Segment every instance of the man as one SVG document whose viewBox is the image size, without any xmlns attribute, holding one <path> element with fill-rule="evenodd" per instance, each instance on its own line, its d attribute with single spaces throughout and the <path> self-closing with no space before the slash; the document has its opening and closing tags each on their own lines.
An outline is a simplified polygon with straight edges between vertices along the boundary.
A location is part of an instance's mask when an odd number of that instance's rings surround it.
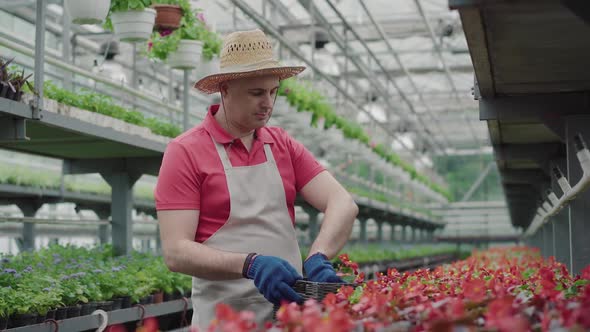
<svg viewBox="0 0 590 332">
<path fill-rule="evenodd" d="M 309 280 L 320 282 L 341 282 L 328 260 L 341 250 L 349 237 L 358 209 L 351 196 L 313 157 L 309 151 L 280 128 L 265 126 L 271 116 L 280 80 L 299 74 L 305 67 L 284 67 L 272 58 L 271 44 L 261 30 L 234 32 L 225 38 L 220 60 L 220 73 L 205 77 L 195 84 L 196 89 L 208 93 L 221 93 L 221 104 L 211 106 L 204 122 L 170 142 L 164 156 L 155 193 L 165 262 L 171 270 L 193 276 L 192 298 L 194 311 L 192 324 L 205 328 L 214 316 L 215 305 L 222 301 L 239 310 L 255 311 L 259 322 L 272 319 L 273 305 L 285 301 L 303 301 L 291 286 L 301 278 L 304 270 Z M 294 227 L 294 201 L 298 191 L 307 202 L 325 213 L 320 231 L 311 248 L 307 260 L 302 264 Z"/>
</svg>

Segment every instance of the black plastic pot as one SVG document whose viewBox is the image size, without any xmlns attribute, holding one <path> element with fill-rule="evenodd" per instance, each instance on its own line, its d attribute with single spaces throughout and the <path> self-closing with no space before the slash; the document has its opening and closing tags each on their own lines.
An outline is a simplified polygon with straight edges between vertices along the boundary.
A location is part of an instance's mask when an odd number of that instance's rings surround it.
<svg viewBox="0 0 590 332">
<path fill-rule="evenodd" d="M 112 310 L 120 310 L 122 307 L 122 303 L 123 299 L 121 298 L 116 298 L 112 299 Z"/>
<path fill-rule="evenodd" d="M 44 322 L 46 319 L 46 314 L 44 314 L 38 313 L 35 324 L 40 324 Z"/>
<path fill-rule="evenodd" d="M 36 313 L 28 313 L 24 314 L 15 314 L 9 317 L 8 328 L 14 328 L 31 325 L 35 324 L 37 319 L 38 314 Z"/>
<path fill-rule="evenodd" d="M 149 295 L 145 297 L 140 299 L 139 304 L 145 305 L 147 304 L 151 304 L 153 301 L 153 296 L 151 295 Z"/>
<path fill-rule="evenodd" d="M 55 318 L 55 320 L 61 320 L 66 319 L 67 315 L 67 307 L 60 307 L 56 309 Z"/>
<path fill-rule="evenodd" d="M 171 301 L 175 299 L 173 293 L 164 293 L 164 301 L 166 302 Z"/>
<path fill-rule="evenodd" d="M 96 302 L 88 302 L 90 303 L 86 303 L 82 304 L 80 314 L 80 316 L 84 316 L 89 315 L 96 310 L 97 306 Z"/>
<path fill-rule="evenodd" d="M 1 317 L 0 315 L 0 330 L 4 330 L 7 329 L 8 317 Z"/>
<path fill-rule="evenodd" d="M 70 318 L 79 317 L 80 315 L 81 310 L 82 306 L 80 305 L 74 305 L 66 308 L 67 313 L 66 314 L 66 318 Z"/>
<path fill-rule="evenodd" d="M 99 301 L 97 302 L 96 303 L 96 308 L 97 310 L 112 311 L 112 307 L 113 301 Z"/>
<path fill-rule="evenodd" d="M 48 311 L 45 317 L 46 320 L 51 319 L 55 319 L 57 309 L 53 309 Z"/>
<path fill-rule="evenodd" d="M 131 297 L 129 296 L 123 296 L 125 297 L 121 297 L 122 301 L 121 306 L 122 309 L 129 308 L 131 307 Z"/>
</svg>

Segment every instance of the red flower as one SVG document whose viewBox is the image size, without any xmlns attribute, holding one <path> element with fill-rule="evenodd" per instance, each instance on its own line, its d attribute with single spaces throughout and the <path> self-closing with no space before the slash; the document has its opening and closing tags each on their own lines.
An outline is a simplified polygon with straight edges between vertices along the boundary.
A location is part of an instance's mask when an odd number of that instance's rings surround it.
<svg viewBox="0 0 590 332">
<path fill-rule="evenodd" d="M 474 279 L 463 282 L 462 286 L 464 297 L 469 300 L 473 302 L 480 302 L 486 299 L 487 290 L 486 285 L 484 280 L 478 279 Z"/>
</svg>

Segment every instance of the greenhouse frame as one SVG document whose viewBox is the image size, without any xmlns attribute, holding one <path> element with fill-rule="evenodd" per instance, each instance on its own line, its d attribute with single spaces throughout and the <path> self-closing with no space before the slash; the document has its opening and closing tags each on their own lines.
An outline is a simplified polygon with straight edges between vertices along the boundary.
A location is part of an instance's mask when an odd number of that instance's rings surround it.
<svg viewBox="0 0 590 332">
<path fill-rule="evenodd" d="M 590 6 L 579 0 L 0 0 L 0 331 L 201 331 L 208 326 L 210 331 L 443 331 L 458 329 L 494 331 L 590 331 L 590 222 L 590 149 Z M 293 203 L 293 235 L 301 251 L 301 279 L 288 285 L 307 301 L 274 303 L 248 272 L 261 253 L 247 257 L 242 273 L 274 306 L 271 321 L 262 322 L 255 313 L 218 301 L 215 319 L 196 327 L 199 272 L 174 271 L 165 249 L 165 229 L 157 195 L 165 154 L 178 139 L 213 118 L 209 105 L 224 103 L 219 93 L 205 94 L 192 87 L 196 81 L 224 70 L 223 54 L 230 33 L 262 30 L 281 66 L 306 66 L 299 76 L 279 81 L 266 127 L 277 126 L 298 143 L 349 193 L 358 209 L 343 247 L 334 241 L 337 254 L 327 256 L 317 249 L 319 239 L 335 229 L 329 215 L 299 189 Z M 307 263 L 317 252 L 342 284 L 314 280 Z M 176 24 L 164 20 L 163 14 L 172 7 L 178 13 Z M 241 142 L 217 119 L 219 127 Z"/>
</svg>

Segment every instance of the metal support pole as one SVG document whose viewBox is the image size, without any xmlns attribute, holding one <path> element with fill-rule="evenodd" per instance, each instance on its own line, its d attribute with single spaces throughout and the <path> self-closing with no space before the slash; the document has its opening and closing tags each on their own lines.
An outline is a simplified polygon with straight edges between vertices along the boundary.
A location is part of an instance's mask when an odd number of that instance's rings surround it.
<svg viewBox="0 0 590 332">
<path fill-rule="evenodd" d="M 588 217 L 590 214 L 590 190 L 584 190 L 569 204 L 570 210 L 569 224 L 570 228 L 570 244 L 569 242 L 571 274 L 579 274 L 583 268 L 590 264 L 590 241 L 587 240 L 590 233 L 590 221 Z M 566 117 L 566 138 L 567 148 L 568 174 L 567 178 L 572 185 L 578 182 L 582 176 L 583 172 L 577 157 L 577 150 L 574 141 L 574 135 L 581 134 L 586 143 L 590 147 L 590 116 L 586 115 Z"/>
<path fill-rule="evenodd" d="M 401 242 L 407 242 L 408 238 L 408 236 L 407 232 L 408 226 L 406 225 L 402 225 Z"/>
<path fill-rule="evenodd" d="M 571 272 L 569 244 L 570 243 L 569 222 L 569 207 L 566 207 L 553 217 L 551 222 L 555 229 L 554 232 L 554 239 L 555 249 L 554 253 L 556 260 L 566 265 Z M 551 162 L 550 165 L 552 168 L 556 166 L 560 168 L 565 173 L 567 169 L 567 159 L 559 159 Z M 555 194 L 559 197 L 563 194 L 558 184 L 556 179 L 552 175 L 551 186 Z"/>
<path fill-rule="evenodd" d="M 168 77 L 169 83 L 167 87 L 168 87 L 168 93 L 167 91 L 168 97 L 168 102 L 173 105 L 176 100 L 176 97 L 174 87 L 174 83 L 173 85 L 174 79 L 174 74 L 172 69 L 168 69 Z"/>
<path fill-rule="evenodd" d="M 68 11 L 64 7 L 62 18 L 63 29 L 62 32 L 62 58 L 66 63 L 71 63 L 71 34 L 71 17 Z M 64 88 L 68 90 L 73 90 L 73 73 L 69 72 L 63 72 L 64 82 Z"/>
<path fill-rule="evenodd" d="M 160 230 L 159 223 L 156 227 L 156 251 L 157 253 L 161 253 L 161 247 L 162 249 L 161 241 Z"/>
<path fill-rule="evenodd" d="M 112 219 L 111 223 L 112 227 L 112 242 L 116 255 L 125 255 L 130 253 L 133 249 L 132 244 L 133 239 L 132 228 L 132 192 L 133 186 L 140 176 L 135 174 L 122 173 L 100 173 L 103 177 L 110 185 L 112 190 L 111 211 Z"/>
<path fill-rule="evenodd" d="M 32 119 L 41 119 L 42 115 L 40 113 L 43 109 L 43 92 L 44 74 L 45 52 L 45 35 L 47 0 L 37 0 L 36 9 L 36 18 L 35 25 L 36 29 L 35 36 L 34 82 L 35 88 L 38 94 L 36 100 L 36 104 L 32 114 Z"/>
<path fill-rule="evenodd" d="M 395 237 L 397 225 L 392 223 L 391 225 L 390 234 L 390 242 L 394 242 L 396 239 Z"/>
<path fill-rule="evenodd" d="M 315 30 L 315 17 L 314 13 L 316 9 L 313 1 L 309 1 L 308 8 L 308 12 L 310 13 L 311 23 L 309 27 L 310 36 L 311 56 L 311 62 L 315 64 L 315 41 L 316 43 L 314 28 Z M 310 80 L 313 82 L 315 78 L 315 74 L 313 70 L 312 70 L 310 74 L 311 76 Z"/>
<path fill-rule="evenodd" d="M 190 128 L 189 119 L 189 90 L 190 92 L 189 80 L 190 70 L 186 69 L 184 70 L 183 85 L 183 130 L 186 131 Z"/>
<path fill-rule="evenodd" d="M 36 239 L 35 224 L 28 222 L 23 222 L 22 235 L 20 246 L 20 251 L 33 251 L 35 248 L 35 237 Z M 39 209 L 43 204 L 43 203 L 31 201 L 23 201 L 16 204 L 19 208 L 25 217 L 34 217 Z"/>
<path fill-rule="evenodd" d="M 413 227 L 411 227 L 411 240 L 412 242 L 416 242 L 417 240 L 417 228 Z"/>
<path fill-rule="evenodd" d="M 383 241 L 383 226 L 384 222 L 382 221 L 376 221 L 377 225 L 377 242 L 380 243 Z"/>
<path fill-rule="evenodd" d="M 99 243 L 101 244 L 105 244 L 109 243 L 109 234 L 108 229 L 109 231 L 108 225 L 99 225 L 98 229 L 98 233 Z M 104 220 L 108 220 L 111 214 L 109 209 L 94 209 L 94 211 L 100 219 Z"/>
<path fill-rule="evenodd" d="M 318 210 L 312 207 L 305 207 L 304 210 L 308 215 L 309 217 L 308 230 L 310 245 L 315 240 L 318 234 L 319 228 L 318 224 L 319 222 L 318 218 L 319 212 Z"/>
<path fill-rule="evenodd" d="M 366 245 L 368 241 L 367 240 L 367 219 L 365 218 L 359 218 L 360 226 L 360 241 L 361 243 Z"/>
<path fill-rule="evenodd" d="M 545 253 L 547 258 L 551 256 L 553 256 L 553 223 L 551 222 L 552 223 L 547 223 L 544 228 L 545 228 L 544 244 L 545 248 Z"/>
</svg>

